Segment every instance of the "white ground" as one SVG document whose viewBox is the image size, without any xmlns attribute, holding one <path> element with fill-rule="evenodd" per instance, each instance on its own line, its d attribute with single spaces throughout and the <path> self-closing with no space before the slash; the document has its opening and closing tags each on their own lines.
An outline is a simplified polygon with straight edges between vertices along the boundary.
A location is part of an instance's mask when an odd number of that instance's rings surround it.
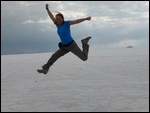
<svg viewBox="0 0 150 113">
<path fill-rule="evenodd" d="M 56 112 L 84 112 L 96 112 L 94 111 L 103 112 L 140 112 L 149 111 L 149 54 L 148 50 L 142 50 L 131 48 L 129 49 L 126 48 L 122 49 L 100 49 L 98 54 L 90 51 L 88 61 L 84 62 L 72 54 L 70 53 L 58 60 L 51 68 L 47 75 L 40 74 L 35 71 L 42 66 L 48 60 L 52 53 L 25 54 L 17 55 L 1 55 L 1 111 L 4 112 Z"/>
</svg>

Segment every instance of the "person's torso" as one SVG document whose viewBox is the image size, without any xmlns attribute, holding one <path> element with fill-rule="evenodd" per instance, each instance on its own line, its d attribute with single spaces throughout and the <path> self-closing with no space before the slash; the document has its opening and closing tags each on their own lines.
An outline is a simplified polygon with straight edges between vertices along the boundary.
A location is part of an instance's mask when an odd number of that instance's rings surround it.
<svg viewBox="0 0 150 113">
<path fill-rule="evenodd" d="M 57 27 L 57 32 L 61 40 L 62 44 L 68 44 L 74 39 L 71 37 L 70 26 L 70 22 L 69 21 L 65 21 L 62 25 L 56 25 Z"/>
</svg>

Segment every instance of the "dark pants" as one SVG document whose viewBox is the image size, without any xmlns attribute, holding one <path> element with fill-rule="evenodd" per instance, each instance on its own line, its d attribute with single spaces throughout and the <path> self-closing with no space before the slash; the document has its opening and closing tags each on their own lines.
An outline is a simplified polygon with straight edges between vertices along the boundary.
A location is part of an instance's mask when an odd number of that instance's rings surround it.
<svg viewBox="0 0 150 113">
<path fill-rule="evenodd" d="M 59 50 L 54 53 L 45 65 L 42 66 L 42 68 L 47 70 L 52 66 L 54 62 L 62 56 L 63 56 L 69 52 L 71 52 L 80 58 L 81 60 L 86 61 L 88 58 L 89 45 L 88 44 L 84 44 L 82 45 L 83 49 L 83 51 L 81 51 L 81 50 L 76 43 L 77 42 L 74 42 L 69 45 L 65 47 L 62 46 Z"/>
</svg>

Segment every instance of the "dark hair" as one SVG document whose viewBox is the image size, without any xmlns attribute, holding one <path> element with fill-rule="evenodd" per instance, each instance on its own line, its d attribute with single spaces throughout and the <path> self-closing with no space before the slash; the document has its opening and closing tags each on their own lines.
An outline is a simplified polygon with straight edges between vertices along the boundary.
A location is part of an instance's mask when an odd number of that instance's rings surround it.
<svg viewBox="0 0 150 113">
<path fill-rule="evenodd" d="M 58 16 L 60 16 L 64 21 L 64 17 L 63 14 L 59 13 L 55 15 Z"/>
</svg>

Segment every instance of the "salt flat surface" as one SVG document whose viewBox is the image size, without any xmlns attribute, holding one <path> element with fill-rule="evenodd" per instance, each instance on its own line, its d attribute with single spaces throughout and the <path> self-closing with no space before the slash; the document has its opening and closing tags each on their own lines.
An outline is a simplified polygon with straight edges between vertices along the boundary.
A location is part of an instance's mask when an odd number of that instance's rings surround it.
<svg viewBox="0 0 150 113">
<path fill-rule="evenodd" d="M 23 54 L 17 55 L 1 55 L 1 111 L 4 112 L 79 112 L 118 112 L 145 112 L 149 111 L 149 50 L 143 49 L 134 49 L 136 48 L 129 49 L 126 48 L 122 49 L 101 49 L 97 52 L 90 51 L 88 61 L 84 62 L 82 61 L 71 53 L 68 54 L 57 61 L 51 68 L 47 75 L 40 74 L 35 71 L 42 66 L 48 60 L 52 53 Z"/>
</svg>

